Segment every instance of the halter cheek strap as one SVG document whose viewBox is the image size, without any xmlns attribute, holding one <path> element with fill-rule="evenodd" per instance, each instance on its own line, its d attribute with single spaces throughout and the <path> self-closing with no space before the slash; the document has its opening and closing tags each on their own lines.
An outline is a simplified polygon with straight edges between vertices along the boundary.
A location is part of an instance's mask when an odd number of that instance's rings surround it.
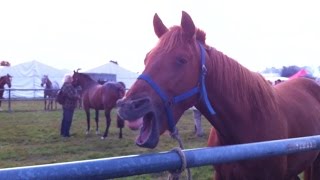
<svg viewBox="0 0 320 180">
<path fill-rule="evenodd" d="M 164 104 L 167 117 L 168 121 L 169 130 L 171 133 L 175 132 L 175 126 L 173 117 L 172 106 L 196 94 L 200 93 L 200 97 L 204 102 L 207 108 L 211 115 L 217 114 L 216 113 L 210 103 L 208 98 L 206 89 L 205 84 L 205 77 L 207 70 L 205 66 L 205 51 L 203 45 L 199 44 L 198 42 L 201 52 L 201 65 L 200 67 L 201 71 L 200 80 L 199 78 L 200 83 L 200 87 L 198 86 L 191 89 L 179 95 L 175 96 L 170 99 L 160 87 L 153 81 L 151 77 L 146 74 L 142 74 L 137 78 L 146 81 L 155 91 L 159 96 L 163 102 Z"/>
</svg>

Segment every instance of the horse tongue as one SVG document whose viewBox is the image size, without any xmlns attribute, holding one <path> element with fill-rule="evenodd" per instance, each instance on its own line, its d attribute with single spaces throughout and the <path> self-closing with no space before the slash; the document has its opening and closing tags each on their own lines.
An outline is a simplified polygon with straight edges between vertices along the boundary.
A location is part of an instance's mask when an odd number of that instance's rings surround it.
<svg viewBox="0 0 320 180">
<path fill-rule="evenodd" d="M 127 122 L 127 126 L 132 130 L 137 130 L 141 128 L 143 123 L 143 117 L 140 118 L 135 120 L 125 121 Z"/>
</svg>

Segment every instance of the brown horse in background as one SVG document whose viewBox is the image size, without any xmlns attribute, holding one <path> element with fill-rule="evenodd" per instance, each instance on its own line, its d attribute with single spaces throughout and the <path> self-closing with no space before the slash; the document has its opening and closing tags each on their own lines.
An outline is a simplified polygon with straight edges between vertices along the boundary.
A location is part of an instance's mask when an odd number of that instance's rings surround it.
<svg viewBox="0 0 320 180">
<path fill-rule="evenodd" d="M 87 121 L 87 128 L 86 133 L 88 134 L 90 130 L 90 109 L 94 109 L 95 111 L 96 133 L 99 134 L 99 110 L 104 110 L 105 115 L 106 119 L 106 128 L 104 134 L 101 138 L 104 139 L 108 136 L 108 132 L 111 122 L 111 118 L 110 114 L 112 109 L 115 107 L 117 100 L 122 98 L 125 93 L 125 84 L 121 82 L 108 82 L 101 85 L 96 81 L 92 79 L 88 74 L 81 73 L 74 71 L 73 78 L 73 84 L 77 86 L 81 86 L 82 92 L 83 109 L 86 113 Z M 121 118 L 117 117 L 117 123 L 119 130 L 120 128 L 119 134 L 119 138 L 122 138 L 122 129 L 124 126 L 124 122 Z"/>
<path fill-rule="evenodd" d="M 11 87 L 12 76 L 8 74 L 7 75 L 3 76 L 0 77 L 0 110 L 2 110 L 1 107 L 2 101 L 1 101 L 3 98 L 4 90 L 4 86 L 7 85 L 10 89 Z"/>
<path fill-rule="evenodd" d="M 221 146 L 282 139 L 316 135 L 320 135 L 320 86 L 311 79 L 299 78 L 285 82 L 273 87 L 259 74 L 249 70 L 233 59 L 205 43 L 205 32 L 195 27 L 192 19 L 187 13 L 183 12 L 180 26 L 175 26 L 168 29 L 156 14 L 153 21 L 155 33 L 159 38 L 157 45 L 145 56 L 145 69 L 123 99 L 118 102 L 118 114 L 128 121 L 128 126 L 133 129 L 140 129 L 140 134 L 136 140 L 136 144 L 142 147 L 153 148 L 157 146 L 159 140 L 159 136 L 167 130 L 175 133 L 175 125 L 185 111 L 194 105 L 209 121 L 217 130 L 217 139 L 216 144 Z M 319 150 L 300 153 L 252 160 L 246 160 L 215 166 L 217 180 L 223 179 L 232 180 L 282 180 L 299 179 L 298 174 L 306 170 L 312 169 L 309 177 L 320 180 L 320 159 Z"/>
</svg>

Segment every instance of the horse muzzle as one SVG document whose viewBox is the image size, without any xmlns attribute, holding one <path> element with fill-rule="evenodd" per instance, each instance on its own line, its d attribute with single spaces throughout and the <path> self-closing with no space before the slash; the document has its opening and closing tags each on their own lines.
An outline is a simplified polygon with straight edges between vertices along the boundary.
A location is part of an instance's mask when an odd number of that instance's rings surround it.
<svg viewBox="0 0 320 180">
<path fill-rule="evenodd" d="M 151 100 L 148 98 L 140 98 L 138 99 L 131 100 L 127 99 L 121 99 L 117 101 L 118 113 L 118 114 L 121 118 L 129 121 L 131 120 L 135 120 L 142 117 L 143 116 L 147 113 L 151 111 Z"/>
</svg>

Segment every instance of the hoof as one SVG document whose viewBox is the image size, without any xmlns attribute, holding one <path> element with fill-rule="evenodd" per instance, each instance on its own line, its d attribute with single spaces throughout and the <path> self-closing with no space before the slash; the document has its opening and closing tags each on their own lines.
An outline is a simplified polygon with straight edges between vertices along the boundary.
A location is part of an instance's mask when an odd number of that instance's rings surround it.
<svg viewBox="0 0 320 180">
<path fill-rule="evenodd" d="M 105 140 L 107 138 L 102 136 L 101 139 L 101 140 Z"/>
<path fill-rule="evenodd" d="M 89 133 L 89 131 L 86 131 L 85 134 L 88 135 Z"/>
<path fill-rule="evenodd" d="M 101 133 L 98 131 L 96 131 L 96 135 L 99 135 Z"/>
</svg>

